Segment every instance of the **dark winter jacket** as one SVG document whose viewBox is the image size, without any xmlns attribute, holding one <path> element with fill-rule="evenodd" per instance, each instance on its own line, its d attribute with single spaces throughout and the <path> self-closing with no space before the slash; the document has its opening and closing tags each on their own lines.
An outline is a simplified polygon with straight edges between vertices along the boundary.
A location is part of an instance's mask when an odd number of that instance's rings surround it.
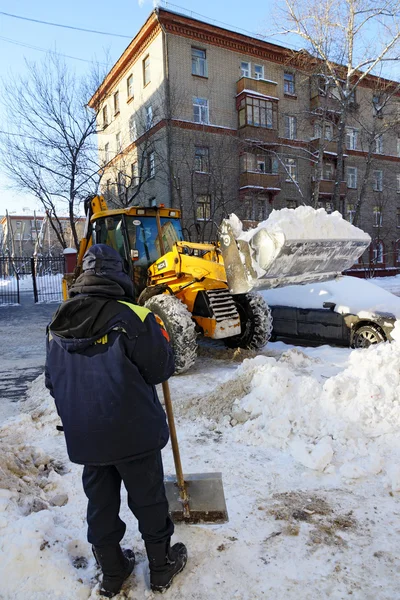
<svg viewBox="0 0 400 600">
<path fill-rule="evenodd" d="M 108 246 L 98 245 L 89 249 L 85 256 L 97 260 L 97 268 L 83 272 L 72 289 L 72 298 L 61 305 L 48 328 L 46 370 L 46 385 L 54 398 L 64 429 L 69 457 L 73 462 L 90 465 L 112 464 L 142 456 L 164 447 L 168 440 L 168 429 L 165 416 L 154 386 L 170 377 L 174 370 L 173 354 L 170 345 L 151 312 L 134 304 L 125 293 L 129 288 L 130 281 L 123 271 L 119 254 Z M 107 270 L 107 259 L 117 262 L 112 266 L 111 279 Z"/>
</svg>

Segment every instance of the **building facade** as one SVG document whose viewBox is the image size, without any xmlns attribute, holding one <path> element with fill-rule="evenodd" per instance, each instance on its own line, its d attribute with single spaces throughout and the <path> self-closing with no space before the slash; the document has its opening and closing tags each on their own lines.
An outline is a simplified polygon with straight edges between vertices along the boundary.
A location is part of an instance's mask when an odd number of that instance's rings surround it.
<svg viewBox="0 0 400 600">
<path fill-rule="evenodd" d="M 339 101 L 329 81 L 303 52 L 297 52 L 159 8 L 154 11 L 106 77 L 88 105 L 98 110 L 98 144 L 102 173 L 101 188 L 111 204 L 117 206 L 162 204 L 182 209 L 185 232 L 191 240 L 215 239 L 218 222 L 233 211 L 249 226 L 267 217 L 271 210 L 308 204 L 331 211 L 335 208 L 370 234 L 373 241 L 362 261 L 380 267 L 400 267 L 400 98 L 395 82 L 369 77 L 356 88 L 346 120 L 344 167 L 337 178 Z M 335 180 L 340 182 L 340 203 L 333 207 Z"/>
<path fill-rule="evenodd" d="M 32 257 L 33 255 L 58 256 L 62 254 L 63 248 L 57 236 L 48 219 L 42 215 L 30 215 L 26 214 L 20 215 L 9 214 L 0 218 L 1 234 L 1 254 L 4 256 L 27 257 Z M 68 217 L 59 217 L 60 227 L 62 228 L 65 241 L 69 247 L 74 247 L 73 237 L 70 222 Z M 83 236 L 83 232 L 85 223 L 84 217 L 77 219 L 75 224 L 79 239 Z"/>
</svg>

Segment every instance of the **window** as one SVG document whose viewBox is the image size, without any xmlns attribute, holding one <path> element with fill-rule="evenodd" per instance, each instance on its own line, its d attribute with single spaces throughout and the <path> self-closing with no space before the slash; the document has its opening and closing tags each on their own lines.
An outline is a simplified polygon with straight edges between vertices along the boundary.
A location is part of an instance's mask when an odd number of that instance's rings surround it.
<svg viewBox="0 0 400 600">
<path fill-rule="evenodd" d="M 131 74 L 127 79 L 126 86 L 127 84 L 127 94 L 128 100 L 132 98 L 133 98 L 134 94 L 133 83 L 133 75 Z"/>
<path fill-rule="evenodd" d="M 372 101 L 373 105 L 373 113 L 375 117 L 381 118 L 383 117 L 381 100 L 379 95 L 373 95 Z"/>
<path fill-rule="evenodd" d="M 296 139 L 297 135 L 297 118 L 294 116 L 285 115 L 284 119 L 285 121 L 285 137 L 288 139 Z"/>
<path fill-rule="evenodd" d="M 284 75 L 284 93 L 287 94 L 294 95 L 295 93 L 295 77 L 293 73 L 285 72 Z"/>
<path fill-rule="evenodd" d="M 199 123 L 205 123 L 205 124 L 209 123 L 209 110 L 208 99 L 193 97 L 193 114 L 194 122 Z"/>
<path fill-rule="evenodd" d="M 146 130 L 150 129 L 152 127 L 153 123 L 153 115 L 152 106 L 150 105 L 146 107 Z"/>
<path fill-rule="evenodd" d="M 329 162 L 324 162 L 323 167 L 323 179 L 332 181 L 334 177 L 334 173 L 333 164 Z"/>
<path fill-rule="evenodd" d="M 286 170 L 286 177 L 287 175 L 286 181 L 297 181 L 297 163 L 296 159 L 292 158 L 286 158 L 284 159 L 284 163 Z"/>
<path fill-rule="evenodd" d="M 357 148 L 357 144 L 358 130 L 356 129 L 347 127 L 346 130 L 346 148 L 351 150 L 355 150 Z"/>
<path fill-rule="evenodd" d="M 373 210 L 373 226 L 376 227 L 381 227 L 382 225 L 383 218 L 382 214 L 381 207 L 377 206 L 375 206 Z"/>
<path fill-rule="evenodd" d="M 397 137 L 397 156 L 400 157 L 400 137 Z"/>
<path fill-rule="evenodd" d="M 16 221 L 15 224 L 15 228 L 16 230 L 14 234 L 14 239 L 16 240 L 20 240 L 21 238 L 22 222 L 20 221 Z"/>
<path fill-rule="evenodd" d="M 116 152 L 119 153 L 120 153 L 122 149 L 121 140 L 121 135 L 119 131 L 116 135 Z"/>
<path fill-rule="evenodd" d="M 239 127 L 246 125 L 251 125 L 256 127 L 271 128 L 273 127 L 273 103 L 262 99 L 249 97 L 246 97 L 241 100 L 239 107 Z"/>
<path fill-rule="evenodd" d="M 150 179 L 154 177 L 155 175 L 155 154 L 154 152 L 150 152 L 147 157 L 148 161 L 147 168 L 148 166 L 148 178 Z"/>
<path fill-rule="evenodd" d="M 106 143 L 104 147 L 104 159 L 105 163 L 108 163 L 110 160 L 110 147 L 109 143 Z"/>
<path fill-rule="evenodd" d="M 251 76 L 251 63 L 247 62 L 241 62 L 240 69 L 241 67 L 241 77 L 245 77 L 250 78 Z"/>
<path fill-rule="evenodd" d="M 107 179 L 106 184 L 106 192 L 108 199 L 111 195 L 111 189 L 112 181 L 111 179 Z"/>
<path fill-rule="evenodd" d="M 209 147 L 203 147 L 195 146 L 195 154 L 194 167 L 196 172 L 207 173 L 209 172 Z"/>
<path fill-rule="evenodd" d="M 135 117 L 136 116 L 132 115 L 131 116 L 129 119 L 129 131 L 130 141 L 133 142 L 137 139 L 137 130 Z"/>
<path fill-rule="evenodd" d="M 383 257 L 384 259 L 384 249 L 383 242 L 379 241 L 375 241 L 375 242 L 372 248 L 372 262 L 376 264 L 377 263 L 382 263 L 384 262 Z"/>
<path fill-rule="evenodd" d="M 397 174 L 396 177 L 396 189 L 397 193 L 400 193 L 400 174 Z"/>
<path fill-rule="evenodd" d="M 131 185 L 134 186 L 138 185 L 139 180 L 138 173 L 138 166 L 137 161 L 136 161 L 131 164 Z"/>
<path fill-rule="evenodd" d="M 196 214 L 197 220 L 206 221 L 210 219 L 211 213 L 211 195 L 197 195 Z"/>
<path fill-rule="evenodd" d="M 150 57 L 148 54 L 143 60 L 142 64 L 143 68 L 143 85 L 144 87 L 150 83 Z"/>
<path fill-rule="evenodd" d="M 355 167 L 347 167 L 347 187 L 351 189 L 356 189 L 357 187 L 357 168 Z"/>
<path fill-rule="evenodd" d="M 119 95 L 119 91 L 115 92 L 113 97 L 114 109 L 114 115 L 115 115 L 119 114 L 120 110 Z"/>
<path fill-rule="evenodd" d="M 295 200 L 288 199 L 286 200 L 287 208 L 290 209 L 296 209 L 297 207 L 297 201 Z"/>
<path fill-rule="evenodd" d="M 157 205 L 157 201 L 156 197 L 153 197 L 149 199 L 148 203 L 149 207 L 156 207 Z"/>
<path fill-rule="evenodd" d="M 31 220 L 31 238 L 34 240 L 36 240 L 40 232 L 42 224 L 42 220 L 36 219 L 36 222 L 35 219 Z"/>
<path fill-rule="evenodd" d="M 206 52 L 205 50 L 194 48 L 192 46 L 192 74 L 203 77 L 207 77 L 208 75 Z"/>
<path fill-rule="evenodd" d="M 264 157 L 257 157 L 257 171 L 261 173 L 266 173 L 266 161 Z"/>
<path fill-rule="evenodd" d="M 383 138 L 382 133 L 375 138 L 375 153 L 380 154 L 384 153 L 383 152 Z"/>
<path fill-rule="evenodd" d="M 319 122 L 315 122 L 314 127 L 314 135 L 317 139 L 322 137 L 322 129 L 324 126 L 324 139 L 330 142 L 333 138 L 333 127 L 332 123 L 325 122 L 325 124 Z"/>
<path fill-rule="evenodd" d="M 118 195 L 120 196 L 124 196 L 125 194 L 125 177 L 123 173 L 122 172 L 118 172 L 117 183 L 117 187 Z"/>
<path fill-rule="evenodd" d="M 355 216 L 355 206 L 352 204 L 348 204 L 347 207 L 347 220 L 352 224 L 353 224 Z"/>
<path fill-rule="evenodd" d="M 264 79 L 264 67 L 261 65 L 255 65 L 254 68 L 254 75 L 255 79 Z"/>
<path fill-rule="evenodd" d="M 333 203 L 329 202 L 326 202 L 324 207 L 327 213 L 330 214 L 333 212 Z"/>
<path fill-rule="evenodd" d="M 372 186 L 374 191 L 379 191 L 380 193 L 383 189 L 383 172 L 380 170 L 377 170 L 373 171 L 373 181 Z"/>
<path fill-rule="evenodd" d="M 103 108 L 102 112 L 103 120 L 103 128 L 105 128 L 107 127 L 109 123 L 108 114 L 108 107 L 106 104 Z"/>
<path fill-rule="evenodd" d="M 396 219 L 396 226 L 399 227 L 400 227 L 400 208 L 397 208 Z"/>
</svg>

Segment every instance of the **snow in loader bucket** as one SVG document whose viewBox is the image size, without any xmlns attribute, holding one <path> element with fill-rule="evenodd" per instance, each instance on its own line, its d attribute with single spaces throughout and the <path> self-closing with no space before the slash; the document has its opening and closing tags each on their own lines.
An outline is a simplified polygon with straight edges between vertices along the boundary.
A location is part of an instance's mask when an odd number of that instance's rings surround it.
<svg viewBox="0 0 400 600">
<path fill-rule="evenodd" d="M 339 213 L 328 214 L 324 209 L 316 210 L 310 207 L 302 206 L 295 209 L 284 209 L 272 212 L 269 218 L 250 231 L 243 232 L 242 225 L 238 218 L 234 215 L 222 222 L 220 232 L 220 243 L 226 271 L 229 289 L 232 294 L 242 294 L 256 288 L 260 290 L 332 279 L 351 267 L 363 253 L 370 243 L 369 235 L 345 221 Z"/>
</svg>

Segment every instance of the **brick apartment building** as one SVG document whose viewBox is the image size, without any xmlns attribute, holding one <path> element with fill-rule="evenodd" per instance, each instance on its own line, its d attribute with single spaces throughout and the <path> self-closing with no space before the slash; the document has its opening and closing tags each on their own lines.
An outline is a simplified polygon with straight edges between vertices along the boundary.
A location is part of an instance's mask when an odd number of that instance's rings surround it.
<svg viewBox="0 0 400 600">
<path fill-rule="evenodd" d="M 103 167 L 102 190 L 112 205 L 163 205 L 182 208 L 184 229 L 191 239 L 216 239 L 216 225 L 227 213 L 234 212 L 250 224 L 266 218 L 271 210 L 311 203 L 318 179 L 318 194 L 312 204 L 331 210 L 337 159 L 337 98 L 322 85 L 320 75 L 304 68 L 302 60 L 304 54 L 157 7 L 106 77 L 88 104 L 98 111 L 98 144 L 100 161 Z M 396 83 L 369 76 L 356 90 L 347 122 L 344 165 L 340 187 L 340 209 L 345 218 L 353 220 L 359 195 L 363 189 L 358 225 L 370 233 L 373 241 L 363 260 L 372 260 L 377 267 L 398 267 L 400 261 L 400 94 L 390 92 Z M 318 156 L 324 157 L 317 172 L 316 165 Z"/>
<path fill-rule="evenodd" d="M 21 257 L 31 257 L 36 252 L 43 255 L 50 256 L 58 256 L 62 254 L 63 249 L 54 231 L 50 225 L 48 219 L 42 215 L 31 215 L 27 214 L 19 215 L 9 214 L 8 216 L 0 217 L 1 235 L 1 243 L 0 254 Z M 72 247 L 74 246 L 69 217 L 59 217 L 60 222 L 64 233 L 64 237 L 68 246 Z M 79 218 L 76 223 L 77 232 L 79 237 L 82 237 L 84 228 L 85 218 Z"/>
</svg>

